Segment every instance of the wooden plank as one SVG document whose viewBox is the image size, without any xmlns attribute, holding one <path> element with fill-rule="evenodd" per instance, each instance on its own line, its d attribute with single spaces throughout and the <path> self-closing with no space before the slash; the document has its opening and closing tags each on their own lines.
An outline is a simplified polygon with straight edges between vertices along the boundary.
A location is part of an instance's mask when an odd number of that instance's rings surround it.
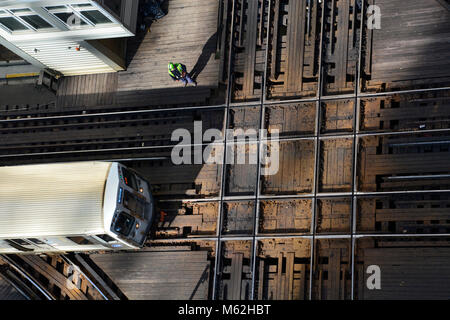
<svg viewBox="0 0 450 320">
<path fill-rule="evenodd" d="M 232 256 L 232 268 L 230 285 L 231 287 L 231 297 L 229 297 L 233 300 L 240 300 L 241 298 L 242 277 L 243 257 L 243 253 L 234 253 Z"/>
<path fill-rule="evenodd" d="M 317 48 L 316 47 L 315 40 L 317 36 L 319 26 L 314 22 L 322 19 L 318 14 L 319 11 L 318 8 L 321 5 L 314 1 L 308 1 L 310 8 L 310 21 L 309 19 L 310 26 L 310 30 L 307 34 L 307 42 L 305 42 L 305 58 L 304 77 L 314 77 L 314 65 L 316 52 Z"/>
<path fill-rule="evenodd" d="M 264 18 L 264 11 L 265 7 L 264 5 L 265 1 L 263 0 L 258 0 L 260 10 L 259 11 L 259 20 L 258 33 L 257 44 L 258 46 L 262 46 L 264 39 L 263 41 L 263 36 Z"/>
<path fill-rule="evenodd" d="M 265 267 L 265 262 L 264 260 L 260 258 L 259 263 L 259 270 L 258 289 L 258 300 L 262 300 L 263 299 L 264 287 Z"/>
<path fill-rule="evenodd" d="M 238 46 L 242 47 L 244 44 L 244 19 L 246 10 L 245 8 L 246 2 L 248 6 L 248 2 L 245 0 L 239 0 L 240 2 L 240 10 L 238 10 L 238 12 L 240 11 L 239 17 L 239 21 L 237 24 L 237 30 L 239 30 L 238 39 Z"/>
<path fill-rule="evenodd" d="M 425 218 L 432 220 L 446 220 L 450 219 L 450 213 L 448 208 L 401 208 L 397 209 L 377 209 L 375 213 L 376 217 L 376 221 L 404 221 L 413 220 L 411 221 L 420 220 L 425 220 Z"/>
<path fill-rule="evenodd" d="M 299 298 L 300 300 L 304 300 L 305 298 L 305 293 L 306 277 L 306 265 L 302 263 L 301 265 L 300 263 L 300 279 Z"/>
<path fill-rule="evenodd" d="M 374 30 L 372 29 L 367 29 L 366 32 L 366 48 L 365 65 L 364 70 L 367 75 L 371 75 L 372 73 L 372 68 L 373 62 L 372 64 L 373 44 L 373 34 Z"/>
<path fill-rule="evenodd" d="M 450 294 L 450 268 L 448 264 L 450 257 L 450 252 L 449 248 L 423 248 L 372 248 L 364 249 L 364 271 L 370 265 L 374 264 L 379 266 L 382 272 L 381 279 L 381 284 L 382 290 L 370 290 L 364 285 L 362 290 L 365 299 L 447 299 Z M 363 275 L 363 279 L 366 280 L 368 275 Z"/>
<path fill-rule="evenodd" d="M 303 75 L 304 47 L 305 39 L 305 19 L 306 1 L 291 1 L 289 2 L 288 21 L 288 25 L 287 29 L 288 37 L 287 46 L 288 52 L 285 75 L 285 91 L 292 92 L 302 91 Z"/>
<path fill-rule="evenodd" d="M 448 24 L 449 14 L 436 0 L 416 1 L 410 1 L 407 8 L 399 12 L 396 8 L 401 5 L 401 1 L 397 0 L 388 1 L 380 0 L 376 3 L 383 13 L 383 27 L 379 30 L 373 30 L 373 41 L 372 56 L 373 62 L 372 81 L 403 81 L 450 76 L 449 69 L 442 67 L 449 58 L 449 42 L 450 28 Z"/>
<path fill-rule="evenodd" d="M 321 269 L 319 271 L 317 287 L 318 286 L 317 296 L 318 300 L 322 300 L 323 282 L 323 270 Z"/>
<path fill-rule="evenodd" d="M 220 42 L 218 42 L 218 45 L 220 45 L 220 58 L 219 71 L 220 79 L 223 83 L 224 82 L 226 81 L 225 77 L 227 73 L 225 69 L 226 53 L 225 51 L 228 31 L 227 27 L 228 23 L 229 8 L 229 4 L 228 0 L 222 0 L 221 3 L 223 3 L 223 9 L 221 25 L 220 30 Z"/>
<path fill-rule="evenodd" d="M 208 294 L 210 262 L 207 260 L 207 251 L 177 251 L 173 252 L 167 251 L 163 252 L 159 251 L 147 251 L 136 253 L 119 253 L 112 255 L 97 254 L 89 256 L 113 281 L 129 299 L 208 299 Z"/>
<path fill-rule="evenodd" d="M 245 53 L 246 60 L 244 76 L 243 92 L 242 93 L 244 97 L 248 97 L 253 96 L 254 81 L 255 67 L 256 45 L 257 37 L 257 31 L 258 5 L 258 1 L 254 0 L 247 1 L 248 5 L 247 14 L 246 33 L 245 38 Z"/>
<path fill-rule="evenodd" d="M 276 294 L 274 295 L 276 300 L 283 300 L 283 295 L 282 293 L 284 288 L 282 286 L 282 272 L 283 258 L 283 254 L 281 251 L 278 256 L 277 273 L 275 280 L 276 286 Z"/>
<path fill-rule="evenodd" d="M 357 295 L 358 300 L 362 300 L 365 299 L 364 290 L 365 286 L 366 288 L 365 281 L 361 280 L 359 281 L 357 281 L 357 290 L 358 297 Z M 364 279 L 365 273 L 364 265 L 362 264 L 355 264 L 356 268 L 356 271 L 358 275 L 361 279 Z M 361 258 L 362 259 L 364 259 L 363 255 Z"/>
<path fill-rule="evenodd" d="M 337 23 L 337 34 L 338 32 L 335 54 L 336 58 L 335 61 L 336 65 L 335 78 L 335 83 L 338 88 L 345 88 L 346 86 L 347 69 L 348 53 L 348 46 L 349 36 L 348 32 L 349 24 L 349 20 L 350 0 L 339 0 L 337 10 L 338 8 Z"/>
<path fill-rule="evenodd" d="M 341 249 L 329 249 L 329 260 L 328 267 L 327 272 L 328 270 L 328 276 L 327 299 L 334 300 L 339 299 L 340 283 L 340 275 L 341 267 L 340 269 L 341 255 Z"/>
<path fill-rule="evenodd" d="M 450 116 L 450 104 L 443 104 L 436 108 L 435 106 L 425 107 L 422 106 L 418 107 L 391 108 L 380 109 L 377 113 L 369 114 L 368 112 L 367 116 L 376 116 L 380 118 L 380 120 L 393 120 L 402 119 L 400 120 L 423 118 L 429 118 Z"/>
<path fill-rule="evenodd" d="M 339 299 L 341 300 L 345 300 L 346 296 L 346 266 L 343 266 L 342 269 L 342 280 L 340 282 L 340 288 L 342 288 L 342 289 L 339 295 Z"/>
<path fill-rule="evenodd" d="M 400 154 L 378 155 L 368 155 L 367 159 L 372 165 L 366 170 L 372 174 L 403 174 L 407 173 L 416 174 L 432 172 L 449 172 L 448 162 L 450 159 L 450 152 L 440 152 L 438 153 L 416 154 Z"/>
<path fill-rule="evenodd" d="M 294 261 L 295 253 L 292 252 L 288 252 L 286 256 L 286 287 L 285 292 L 286 294 L 284 298 L 286 300 L 293 300 L 293 294 L 294 274 Z"/>
</svg>

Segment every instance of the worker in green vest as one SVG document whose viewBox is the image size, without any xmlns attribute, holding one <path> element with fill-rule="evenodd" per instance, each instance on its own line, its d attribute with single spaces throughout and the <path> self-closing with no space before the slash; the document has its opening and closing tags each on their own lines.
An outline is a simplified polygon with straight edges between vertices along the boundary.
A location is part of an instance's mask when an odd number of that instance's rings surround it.
<svg viewBox="0 0 450 320">
<path fill-rule="evenodd" d="M 197 86 L 196 80 L 195 82 L 186 71 L 186 66 L 180 63 L 175 63 L 169 62 L 168 67 L 168 71 L 171 78 L 175 81 L 182 81 L 186 87 L 188 83 L 191 83 L 195 85 L 193 86 Z"/>
</svg>

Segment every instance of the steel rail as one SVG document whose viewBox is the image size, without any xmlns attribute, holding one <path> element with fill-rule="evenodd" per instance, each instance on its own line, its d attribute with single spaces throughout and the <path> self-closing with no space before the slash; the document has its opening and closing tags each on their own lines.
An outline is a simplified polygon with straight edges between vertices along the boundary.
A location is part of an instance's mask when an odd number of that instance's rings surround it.
<svg viewBox="0 0 450 320">
<path fill-rule="evenodd" d="M 47 290 L 35 280 L 32 276 L 28 274 L 28 272 L 24 270 L 14 261 L 6 255 L 4 254 L 0 254 L 0 258 L 4 261 L 13 269 L 17 272 L 25 279 L 35 288 L 48 300 L 55 300 L 56 298 Z"/>
</svg>

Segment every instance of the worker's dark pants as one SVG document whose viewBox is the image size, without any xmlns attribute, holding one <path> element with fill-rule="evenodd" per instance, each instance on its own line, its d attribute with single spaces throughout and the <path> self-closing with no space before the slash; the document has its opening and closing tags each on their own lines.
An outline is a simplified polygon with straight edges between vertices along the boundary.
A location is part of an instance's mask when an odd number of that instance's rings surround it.
<svg viewBox="0 0 450 320">
<path fill-rule="evenodd" d="M 189 83 L 195 83 L 193 79 L 190 77 L 188 73 L 187 72 L 184 78 L 180 78 L 180 79 L 183 83 L 183 84 L 187 85 Z"/>
</svg>

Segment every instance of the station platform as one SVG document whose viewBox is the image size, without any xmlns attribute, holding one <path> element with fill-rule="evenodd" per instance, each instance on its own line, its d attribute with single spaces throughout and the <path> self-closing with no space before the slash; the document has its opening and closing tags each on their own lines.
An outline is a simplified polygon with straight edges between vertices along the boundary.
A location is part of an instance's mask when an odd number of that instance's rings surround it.
<svg viewBox="0 0 450 320">
<path fill-rule="evenodd" d="M 220 57 L 216 57 L 218 21 L 219 2 L 206 0 L 193 1 L 185 0 L 169 0 L 168 4 L 167 15 L 151 24 L 149 31 L 138 29 L 136 36 L 127 40 L 127 71 L 116 73 L 89 75 L 63 78 L 60 82 L 57 97 L 56 107 L 62 109 L 77 107 L 107 106 L 126 107 L 185 104 L 207 105 L 214 90 L 218 88 L 219 82 L 219 71 Z M 184 89 L 183 84 L 172 80 L 168 74 L 168 62 L 183 63 L 187 68 L 189 73 L 198 83 L 197 88 L 190 85 Z"/>
</svg>

